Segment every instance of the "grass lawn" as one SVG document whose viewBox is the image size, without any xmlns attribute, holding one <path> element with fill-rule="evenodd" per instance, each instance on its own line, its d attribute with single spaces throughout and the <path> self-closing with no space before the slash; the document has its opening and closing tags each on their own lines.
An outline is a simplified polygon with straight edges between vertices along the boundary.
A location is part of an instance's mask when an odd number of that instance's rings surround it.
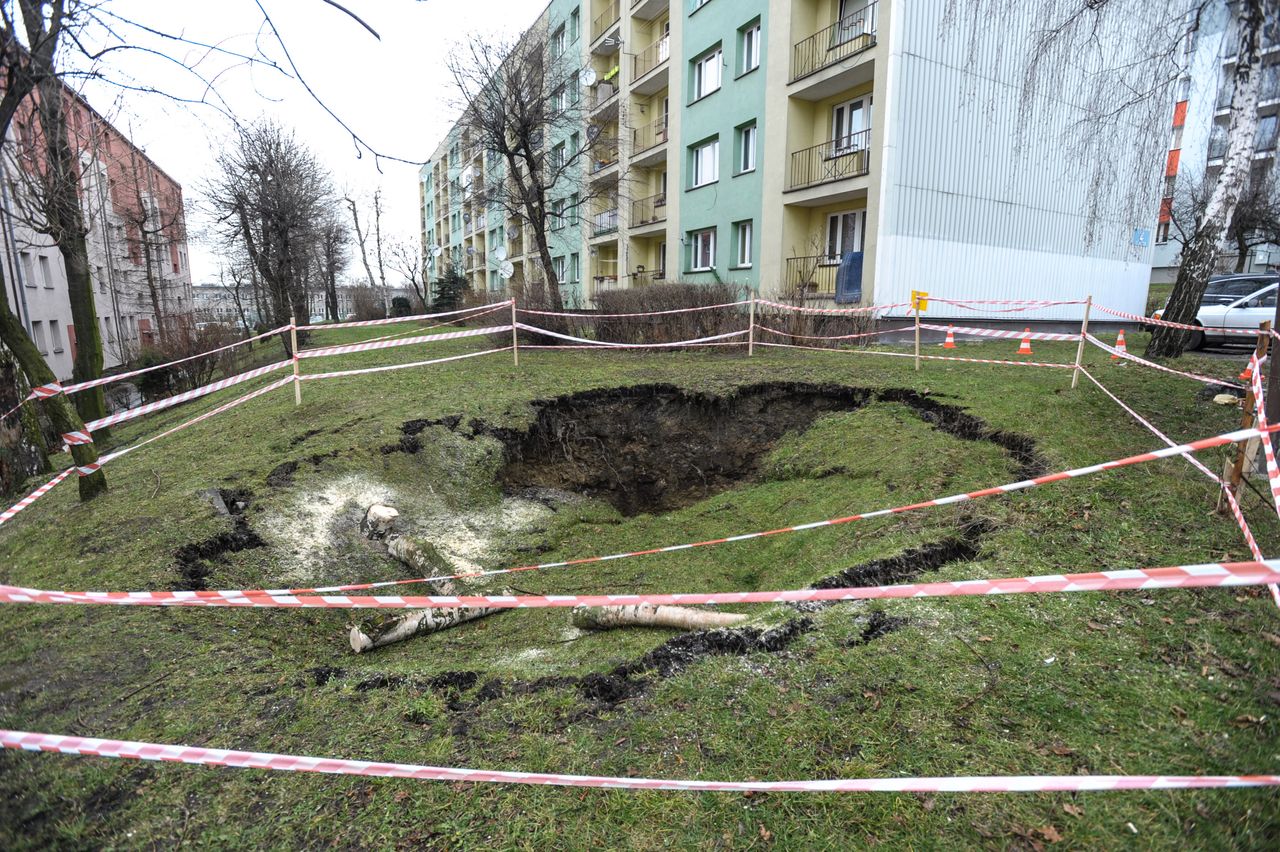
<svg viewBox="0 0 1280 852">
<path fill-rule="evenodd" d="M 978 774 L 1275 772 L 1280 766 L 1280 617 L 1263 591 L 1226 589 L 886 601 L 837 605 L 805 615 L 783 606 L 738 607 L 762 627 L 809 619 L 779 650 L 705 655 L 672 672 L 642 670 L 624 701 L 594 693 L 583 678 L 638 660 L 676 633 L 641 629 L 577 635 L 565 610 L 513 611 L 356 657 L 348 649 L 344 611 L 216 610 L 7 605 L 0 608 L 0 724 L 13 729 L 326 756 L 498 769 L 736 780 Z M 998 443 L 944 432 L 888 393 L 784 436 L 741 484 L 667 513 L 625 516 L 599 500 L 517 513 L 496 483 L 501 444 L 466 428 L 426 425 L 416 453 L 392 451 L 405 421 L 459 416 L 495 427 L 527 427 L 535 400 L 591 389 L 662 383 L 721 397 L 761 381 L 826 383 L 880 391 L 909 388 L 1032 441 L 1039 458 L 1054 471 L 1151 449 L 1160 443 L 1085 381 L 1073 392 L 1068 371 L 929 362 L 916 374 L 908 359 L 770 349 L 749 360 L 730 350 L 672 354 L 537 352 L 493 355 L 431 367 L 305 384 L 299 409 L 287 387 L 109 464 L 110 496 L 80 505 L 69 482 L 0 529 L 0 583 L 49 588 L 184 589 L 177 550 L 233 530 L 199 492 L 216 487 L 241 495 L 248 525 L 266 543 L 202 562 L 208 588 L 260 588 L 390 579 L 411 573 L 350 532 L 364 503 L 386 498 L 416 536 L 451 543 L 487 568 L 712 538 L 886 507 L 1020 479 L 1018 461 Z M 1280 795 L 1274 789 L 1013 795 L 737 794 L 606 791 L 361 779 L 8 752 L 0 754 L 0 843 L 4 848 L 202 846 L 492 848 L 974 846 L 1171 847 L 1274 848 L 1280 835 Z M 1000 497 L 738 544 L 495 578 L 491 587 L 533 592 L 714 591 L 793 588 L 914 549 L 921 580 L 1018 576 L 1249 557 L 1232 519 L 1212 514 L 1215 486 L 1178 458 Z M 1103 382 L 1177 440 L 1234 429 L 1240 412 L 1204 400 L 1196 383 L 1088 354 Z M 478 348 L 471 340 L 303 363 L 310 372 L 429 358 Z M 114 429 L 115 444 L 129 444 L 258 386 L 253 383 Z M 1248 489 L 1241 498 L 1265 553 L 1280 552 L 1276 513 Z M 1011 359 L 1017 340 L 962 345 L 960 355 Z M 970 557 L 927 561 L 920 553 L 967 535 Z M 1035 343 L 1036 359 L 1071 361 L 1075 344 Z M 1240 365 L 1188 357 L 1189 368 L 1227 377 Z M 318 333 L 316 343 L 347 342 L 375 335 L 358 330 Z M 1220 470 L 1225 450 L 1200 455 Z"/>
</svg>

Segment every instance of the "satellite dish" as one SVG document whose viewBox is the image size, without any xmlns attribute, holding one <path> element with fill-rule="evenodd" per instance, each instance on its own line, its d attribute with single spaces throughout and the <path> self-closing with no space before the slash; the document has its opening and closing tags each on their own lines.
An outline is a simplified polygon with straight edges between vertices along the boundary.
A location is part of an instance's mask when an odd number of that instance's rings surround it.
<svg viewBox="0 0 1280 852">
<path fill-rule="evenodd" d="M 592 124 L 587 126 L 587 135 L 589 141 L 594 141 L 601 135 L 602 129 L 599 125 Z"/>
<path fill-rule="evenodd" d="M 470 223 L 472 218 L 470 213 L 463 213 L 463 221 L 469 223 Z"/>
<path fill-rule="evenodd" d="M 474 179 L 474 171 L 470 166 L 461 173 L 461 183 L 464 188 L 470 186 Z"/>
<path fill-rule="evenodd" d="M 596 73 L 593 68 L 588 67 L 584 71 L 581 78 L 583 85 L 588 87 L 592 86 L 596 83 L 598 78 Z"/>
<path fill-rule="evenodd" d="M 500 262 L 507 259 L 508 254 L 505 246 L 498 246 L 493 252 L 494 258 Z"/>
<path fill-rule="evenodd" d="M 432 245 L 430 252 L 432 258 L 438 258 L 443 252 L 443 248 L 439 246 Z"/>
<path fill-rule="evenodd" d="M 505 280 L 511 278 L 515 269 L 513 263 L 509 261 L 503 261 L 498 268 L 498 274 L 500 278 Z"/>
<path fill-rule="evenodd" d="M 476 251 L 474 246 L 467 246 L 466 252 L 468 256 L 473 256 Z"/>
</svg>

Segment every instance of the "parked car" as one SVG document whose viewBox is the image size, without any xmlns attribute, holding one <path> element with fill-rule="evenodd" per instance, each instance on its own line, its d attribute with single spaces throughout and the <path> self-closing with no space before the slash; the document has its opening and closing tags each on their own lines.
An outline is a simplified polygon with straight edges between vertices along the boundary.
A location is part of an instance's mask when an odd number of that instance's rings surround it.
<svg viewBox="0 0 1280 852">
<path fill-rule="evenodd" d="M 1202 299 L 1194 324 L 1202 327 L 1202 331 L 1193 333 L 1188 349 L 1200 349 L 1208 342 L 1222 342 L 1229 339 L 1239 342 L 1248 338 L 1220 333 L 1220 329 L 1228 328 L 1256 330 L 1261 323 L 1275 318 L 1278 291 L 1280 291 L 1280 274 L 1274 273 L 1221 275 L 1212 277 Z M 1163 307 L 1153 313 L 1153 318 L 1160 319 L 1164 311 Z"/>
</svg>

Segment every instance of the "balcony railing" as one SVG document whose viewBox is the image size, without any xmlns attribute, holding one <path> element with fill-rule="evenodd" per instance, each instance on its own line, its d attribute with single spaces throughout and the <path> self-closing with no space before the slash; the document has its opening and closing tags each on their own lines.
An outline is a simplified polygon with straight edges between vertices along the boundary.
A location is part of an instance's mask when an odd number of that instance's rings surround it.
<svg viewBox="0 0 1280 852">
<path fill-rule="evenodd" d="M 836 279 L 839 266 L 838 258 L 821 255 L 786 258 L 785 292 L 809 295 L 823 295 L 834 296 L 836 288 Z"/>
<path fill-rule="evenodd" d="M 794 190 L 848 178 L 867 175 L 869 171 L 869 154 L 870 130 L 865 130 L 838 139 L 791 153 L 786 189 Z"/>
<path fill-rule="evenodd" d="M 591 150 L 591 172 L 594 174 L 605 170 L 617 164 L 619 157 L 618 149 L 615 147 L 606 148 L 598 146 Z"/>
<path fill-rule="evenodd" d="M 665 270 L 655 270 L 651 271 L 634 272 L 631 276 L 633 286 L 645 286 L 665 282 L 666 275 Z"/>
<path fill-rule="evenodd" d="M 875 46 L 877 27 L 877 3 L 871 2 L 864 7 L 848 14 L 835 23 L 794 45 L 791 69 L 792 82 Z"/>
<path fill-rule="evenodd" d="M 666 193 L 659 193 L 645 198 L 637 199 L 632 202 L 631 217 L 631 223 L 633 227 L 664 221 L 667 217 L 666 207 L 667 203 Z"/>
<path fill-rule="evenodd" d="M 620 10 L 618 1 L 614 1 L 607 5 L 604 12 L 592 20 L 591 41 L 594 42 L 607 32 L 610 28 L 620 20 Z"/>
<path fill-rule="evenodd" d="M 612 82 L 600 82 L 591 88 L 587 99 L 588 109 L 593 111 L 602 107 L 608 104 L 616 98 L 619 90 Z"/>
<path fill-rule="evenodd" d="M 663 37 L 639 53 L 634 57 L 633 72 L 633 80 L 638 80 L 668 60 L 670 53 L 670 39 L 668 35 Z"/>
<path fill-rule="evenodd" d="M 591 233 L 594 238 L 618 231 L 618 210 L 615 208 L 594 214 L 591 221 Z"/>
<path fill-rule="evenodd" d="M 637 156 L 668 141 L 669 134 L 667 117 L 665 116 L 649 124 L 633 129 L 633 151 L 632 156 Z"/>
</svg>

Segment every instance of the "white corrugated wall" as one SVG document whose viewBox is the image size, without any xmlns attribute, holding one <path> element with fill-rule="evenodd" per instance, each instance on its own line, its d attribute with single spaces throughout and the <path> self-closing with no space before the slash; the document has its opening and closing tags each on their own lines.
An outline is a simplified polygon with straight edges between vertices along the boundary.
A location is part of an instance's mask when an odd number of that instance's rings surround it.
<svg viewBox="0 0 1280 852">
<path fill-rule="evenodd" d="M 1151 247 L 1135 245 L 1134 229 L 1151 229 L 1149 216 L 1133 223 L 1103 211 L 1090 229 L 1087 212 L 1089 178 L 1062 153 L 1082 112 L 1070 102 L 1074 93 L 1055 88 L 1044 118 L 1025 127 L 1019 145 L 1018 106 L 1024 41 L 1038 22 L 1033 3 L 999 21 L 985 22 L 974 38 L 957 23 L 941 28 L 945 0 L 912 0 L 897 7 L 890 36 L 887 129 L 874 294 L 876 303 L 907 302 L 910 290 L 924 290 L 935 296 L 977 299 L 1073 299 L 1093 295 L 1095 300 L 1126 311 L 1143 312 L 1150 273 Z M 1063 306 L 1025 314 L 1027 318 L 1074 319 L 1080 317 L 1080 306 Z M 1116 145 L 1113 165 L 1118 176 L 1136 167 L 1136 160 L 1123 145 Z M 1150 170 L 1153 193 L 1159 181 L 1158 166 Z"/>
</svg>

